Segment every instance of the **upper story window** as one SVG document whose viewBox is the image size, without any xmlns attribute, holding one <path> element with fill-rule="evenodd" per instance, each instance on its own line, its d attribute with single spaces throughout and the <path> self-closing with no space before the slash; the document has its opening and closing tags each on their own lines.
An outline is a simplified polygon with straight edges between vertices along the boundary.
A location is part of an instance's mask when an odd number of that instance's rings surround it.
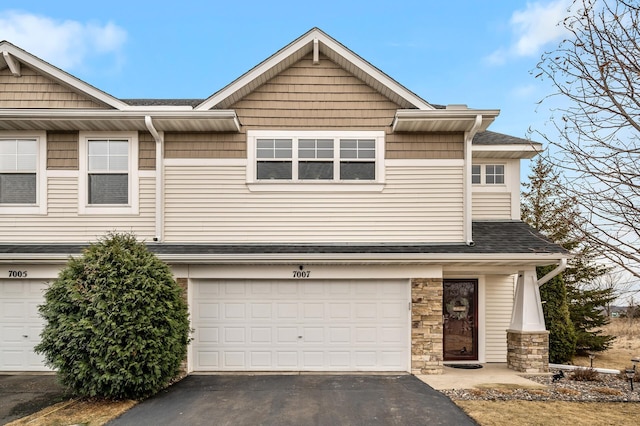
<svg viewBox="0 0 640 426">
<path fill-rule="evenodd" d="M 0 204 L 36 204 L 37 196 L 37 140 L 33 139 L 2 139 L 0 142 Z"/>
<path fill-rule="evenodd" d="M 128 159 L 129 141 L 116 139 L 91 139 L 87 140 L 88 148 L 88 205 L 102 204 L 127 205 L 129 201 L 129 163 Z"/>
<path fill-rule="evenodd" d="M 472 167 L 472 184 L 501 185 L 505 184 L 505 164 L 485 164 L 481 165 L 475 164 Z"/>
<path fill-rule="evenodd" d="M 17 214 L 46 214 L 46 136 L 44 132 L 18 132 L 10 134 L 4 131 L 0 136 L 0 214 L 6 213 Z"/>
<path fill-rule="evenodd" d="M 248 136 L 250 161 L 248 169 L 248 181 L 258 183 L 308 183 L 312 184 L 331 183 L 347 184 L 352 183 L 379 183 L 383 180 L 384 132 L 361 132 L 347 131 L 343 132 L 327 131 L 316 132 L 306 131 L 249 131 Z"/>
<path fill-rule="evenodd" d="M 102 214 L 137 214 L 138 206 L 137 145 L 138 147 L 137 133 L 124 133 L 116 132 L 112 134 L 104 133 L 80 133 L 80 175 L 79 190 L 81 194 L 79 208 L 81 214 L 93 213 Z"/>
</svg>

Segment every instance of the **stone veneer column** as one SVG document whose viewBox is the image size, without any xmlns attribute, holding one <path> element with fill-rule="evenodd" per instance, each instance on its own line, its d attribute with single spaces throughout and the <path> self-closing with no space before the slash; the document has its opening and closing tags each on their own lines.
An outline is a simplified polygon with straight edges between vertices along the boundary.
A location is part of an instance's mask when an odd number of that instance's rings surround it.
<svg viewBox="0 0 640 426">
<path fill-rule="evenodd" d="M 549 371 L 549 331 L 529 331 L 507 330 L 507 345 L 508 343 L 507 362 L 508 368 L 512 369 L 519 372 L 530 373 L 545 373 Z"/>
<path fill-rule="evenodd" d="M 412 311 L 411 348 L 411 373 L 416 374 L 441 374 L 443 370 L 443 312 L 442 308 L 443 292 L 443 283 L 441 278 L 433 279 L 414 278 L 411 282 Z"/>
</svg>

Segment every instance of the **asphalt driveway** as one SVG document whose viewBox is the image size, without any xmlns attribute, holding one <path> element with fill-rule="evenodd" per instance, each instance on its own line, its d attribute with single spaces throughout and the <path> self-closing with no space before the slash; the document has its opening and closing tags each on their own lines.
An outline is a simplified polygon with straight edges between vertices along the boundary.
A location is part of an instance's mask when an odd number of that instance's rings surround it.
<svg viewBox="0 0 640 426">
<path fill-rule="evenodd" d="M 136 406 L 118 418 L 108 423 L 109 426 L 150 424 L 157 425 L 375 425 L 475 425 L 476 423 L 446 397 L 411 375 L 194 375 L 186 378 L 166 390 Z"/>
<path fill-rule="evenodd" d="M 51 374 L 38 374 L 34 375 L 18 374 L 0 374 L 0 426 L 9 422 L 31 414 L 56 403 L 63 401 L 67 396 L 63 387 L 59 384 L 55 375 Z"/>
</svg>

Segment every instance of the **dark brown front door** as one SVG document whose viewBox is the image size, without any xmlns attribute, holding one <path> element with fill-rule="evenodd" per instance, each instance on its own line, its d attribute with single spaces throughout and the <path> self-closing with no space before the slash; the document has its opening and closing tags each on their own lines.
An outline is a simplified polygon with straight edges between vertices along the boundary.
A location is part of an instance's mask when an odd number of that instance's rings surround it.
<svg viewBox="0 0 640 426">
<path fill-rule="evenodd" d="M 474 279 L 445 279 L 443 283 L 444 288 L 443 295 L 444 341 L 444 361 L 478 360 L 477 338 L 478 334 L 477 317 L 477 293 L 478 281 Z"/>
</svg>

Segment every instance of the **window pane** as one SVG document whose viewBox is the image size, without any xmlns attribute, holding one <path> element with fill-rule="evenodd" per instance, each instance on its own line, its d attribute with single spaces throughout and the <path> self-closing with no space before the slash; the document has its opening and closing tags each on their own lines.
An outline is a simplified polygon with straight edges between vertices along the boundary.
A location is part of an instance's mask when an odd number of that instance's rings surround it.
<svg viewBox="0 0 640 426">
<path fill-rule="evenodd" d="M 18 148 L 18 155 L 36 155 L 37 153 L 37 144 L 35 140 L 19 140 L 17 150 Z"/>
<path fill-rule="evenodd" d="M 495 166 L 491 165 L 487 165 L 486 168 L 486 174 L 491 174 L 491 175 L 495 174 Z"/>
<path fill-rule="evenodd" d="M 472 183 L 475 184 L 480 184 L 481 182 L 481 169 L 480 165 L 472 165 Z"/>
<path fill-rule="evenodd" d="M 488 173 L 486 176 L 486 183 L 489 184 L 493 184 L 495 183 L 494 179 L 494 175 L 490 175 Z"/>
<path fill-rule="evenodd" d="M 90 140 L 88 143 L 88 152 L 89 156 L 100 155 L 108 155 L 108 141 L 104 140 Z"/>
<path fill-rule="evenodd" d="M 300 162 L 298 166 L 298 178 L 302 180 L 307 179 L 318 180 L 333 179 L 333 162 Z"/>
<path fill-rule="evenodd" d="M 88 160 L 88 171 L 108 171 L 108 156 L 90 156 Z"/>
<path fill-rule="evenodd" d="M 128 174 L 89 174 L 89 204 L 128 204 Z"/>
<path fill-rule="evenodd" d="M 375 162 L 340 162 L 340 180 L 375 180 Z"/>
<path fill-rule="evenodd" d="M 109 171 L 128 171 L 128 158 L 125 156 L 110 156 L 109 161 Z"/>
<path fill-rule="evenodd" d="M 128 141 L 124 140 L 126 141 L 109 141 L 109 154 L 112 155 L 124 156 L 128 156 Z"/>
<path fill-rule="evenodd" d="M 495 178 L 495 183 L 498 184 L 504 184 L 504 176 L 502 175 L 496 175 Z"/>
<path fill-rule="evenodd" d="M 263 149 L 259 148 L 257 151 L 257 158 L 274 158 L 274 154 L 273 149 Z"/>
<path fill-rule="evenodd" d="M 14 155 L 0 155 L 0 171 L 15 171 L 16 169 L 16 156 Z"/>
<path fill-rule="evenodd" d="M 31 174 L 0 174 L 0 204 L 36 204 L 36 173 Z"/>
<path fill-rule="evenodd" d="M 22 171 L 36 171 L 36 155 L 19 155 L 17 161 L 17 170 Z"/>
<path fill-rule="evenodd" d="M 17 141 L 15 140 L 1 140 L 0 143 L 0 155 L 13 155 L 17 154 Z"/>
<path fill-rule="evenodd" d="M 262 179 L 267 180 L 273 179 L 288 180 L 292 180 L 292 162 L 288 161 L 257 161 L 257 179 L 262 180 Z"/>
</svg>

